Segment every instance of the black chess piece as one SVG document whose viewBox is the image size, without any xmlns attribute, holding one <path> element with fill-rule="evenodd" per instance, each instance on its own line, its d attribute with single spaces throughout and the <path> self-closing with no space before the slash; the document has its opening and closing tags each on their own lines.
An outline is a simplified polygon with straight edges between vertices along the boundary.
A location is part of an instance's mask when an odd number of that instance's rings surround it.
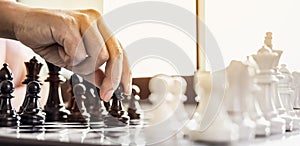
<svg viewBox="0 0 300 146">
<path fill-rule="evenodd" d="M 102 121 L 103 121 L 104 115 L 105 117 L 108 113 L 107 110 L 106 110 L 102 100 L 100 99 L 99 92 L 98 88 L 97 88 L 92 84 L 84 80 L 83 82 L 87 90 L 85 93 L 85 95 L 87 99 L 85 102 L 87 109 L 91 116 L 91 121 L 97 122 Z"/>
<path fill-rule="evenodd" d="M 69 116 L 68 120 L 74 122 L 89 122 L 90 120 L 90 115 L 87 111 L 84 101 L 86 100 L 85 91 L 86 93 L 86 88 L 83 84 L 79 83 L 79 84 L 74 85 L 73 90 L 74 93 L 73 94 L 75 98 L 75 100 L 73 100 L 73 104 L 71 114 Z"/>
<path fill-rule="evenodd" d="M 14 87 L 12 81 L 8 80 L 5 80 L 0 83 L 0 126 L 3 127 L 18 126 L 20 118 L 11 104 L 11 98 L 13 98 L 12 94 L 14 90 Z"/>
<path fill-rule="evenodd" d="M 128 112 L 128 115 L 132 121 L 133 120 L 140 119 L 141 117 L 141 110 L 140 106 L 138 102 L 139 99 L 140 101 L 140 98 L 138 94 L 139 94 L 139 88 L 137 86 L 133 86 L 132 93 L 129 97 L 130 98 L 129 100 L 129 104 L 127 112 Z"/>
<path fill-rule="evenodd" d="M 20 113 L 21 121 L 20 119 L 21 124 L 28 125 L 40 125 L 45 123 L 45 114 L 42 110 L 39 104 L 38 100 L 40 97 L 38 94 L 40 93 L 41 87 L 40 88 L 40 83 L 36 81 L 31 81 L 33 82 L 29 82 L 27 87 L 26 98 L 28 99 L 27 103 L 24 108 L 21 114 Z"/>
<path fill-rule="evenodd" d="M 47 102 L 44 108 L 44 110 L 46 113 L 46 122 L 59 121 L 66 121 L 70 112 L 65 107 L 62 98 L 60 88 L 60 84 L 62 81 L 59 77 L 59 72 L 61 69 L 61 68 L 54 65 L 48 62 L 47 61 L 47 65 L 49 70 L 49 77 L 44 81 L 49 82 L 50 86 L 49 88 L 50 88 Z"/>
<path fill-rule="evenodd" d="M 28 62 L 25 62 L 25 64 L 27 72 L 26 79 L 21 83 L 23 84 L 27 84 L 32 81 L 36 81 L 40 83 L 41 84 L 39 80 L 38 81 L 39 77 L 39 74 L 41 69 L 43 65 L 42 63 L 39 63 L 35 56 Z M 28 94 L 26 93 L 23 103 L 20 107 L 19 109 L 19 113 L 23 113 L 22 112 L 26 105 L 28 100 L 26 95 Z"/>
<path fill-rule="evenodd" d="M 110 106 L 110 102 L 107 102 L 103 101 L 104 106 L 107 112 L 108 110 L 109 112 Z"/>
<path fill-rule="evenodd" d="M 8 64 L 4 63 L 2 68 L 0 70 L 0 83 L 5 80 L 11 80 L 9 81 L 13 80 L 13 76 L 11 71 L 9 67 L 8 68 Z"/>
<path fill-rule="evenodd" d="M 23 63 L 25 64 L 27 73 L 26 78 L 22 83 L 25 84 L 27 84 L 32 81 L 37 81 L 40 83 L 39 79 L 38 81 L 39 78 L 39 74 L 41 69 L 43 65 L 42 63 L 39 63 L 35 56 L 28 62 Z"/>
<path fill-rule="evenodd" d="M 129 124 L 130 117 L 129 117 L 127 112 L 125 111 L 123 106 L 122 101 L 124 99 L 123 92 L 123 87 L 120 85 L 114 93 L 111 99 L 112 101 L 111 105 L 109 109 L 109 115 L 111 116 L 107 116 L 107 117 L 104 122 L 105 122 L 106 125 L 111 126 L 124 126 Z M 113 117 L 115 118 L 112 118 Z"/>
<path fill-rule="evenodd" d="M 67 93 L 68 92 L 69 92 L 70 98 L 70 100 L 69 98 L 66 104 L 66 109 L 70 111 L 72 115 L 72 113 L 73 110 L 72 109 L 74 104 L 77 105 L 77 103 L 75 99 L 73 90 L 73 86 L 75 86 L 75 85 L 83 82 L 83 78 L 76 74 L 73 74 L 69 80 L 68 79 L 69 85 Z"/>
</svg>

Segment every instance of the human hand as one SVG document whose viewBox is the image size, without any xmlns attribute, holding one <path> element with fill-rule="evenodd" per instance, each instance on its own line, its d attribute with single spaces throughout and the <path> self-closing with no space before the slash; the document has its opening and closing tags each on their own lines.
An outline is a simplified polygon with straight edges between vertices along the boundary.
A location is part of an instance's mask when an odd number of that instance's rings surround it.
<svg viewBox="0 0 300 146">
<path fill-rule="evenodd" d="M 66 10 L 58 10 L 34 8 L 29 8 L 26 12 L 22 21 L 16 22 L 14 29 L 16 39 L 31 48 L 35 52 L 41 56 L 47 61 L 56 65 L 70 70 L 80 75 L 100 88 L 100 95 L 104 101 L 109 101 L 114 91 L 118 87 L 120 83 L 124 86 L 124 90 L 125 94 L 131 94 L 131 83 L 132 81 L 130 68 L 126 54 L 119 42 L 111 33 L 107 28 L 104 23 L 100 13 L 94 10 L 80 10 L 76 11 Z M 99 68 L 106 62 L 105 73 Z"/>
</svg>

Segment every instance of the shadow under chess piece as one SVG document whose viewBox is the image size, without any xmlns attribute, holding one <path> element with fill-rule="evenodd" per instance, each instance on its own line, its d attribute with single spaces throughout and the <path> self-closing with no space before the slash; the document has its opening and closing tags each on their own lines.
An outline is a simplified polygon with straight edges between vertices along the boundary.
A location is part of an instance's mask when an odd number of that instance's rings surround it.
<svg viewBox="0 0 300 146">
<path fill-rule="evenodd" d="M 38 99 L 41 97 L 37 95 L 39 94 L 41 89 L 40 84 L 40 83 L 36 81 L 33 81 L 28 83 L 26 95 L 27 100 L 28 100 L 21 114 L 20 115 L 21 119 L 20 121 L 22 125 L 40 125 L 45 123 L 45 114 L 42 110 L 39 104 Z"/>
<path fill-rule="evenodd" d="M 86 87 L 82 84 L 80 83 L 75 85 L 74 84 L 73 91 L 74 98 L 73 103 L 73 105 L 71 109 L 71 114 L 69 116 L 68 121 L 75 122 L 89 122 L 90 120 L 90 114 L 88 113 L 86 108 L 84 102 L 86 99 L 85 95 L 84 95 L 86 91 Z"/>
<path fill-rule="evenodd" d="M 66 109 L 62 99 L 60 87 L 60 83 L 62 82 L 59 77 L 59 72 L 61 69 L 61 68 L 54 65 L 48 62 L 47 61 L 47 65 L 49 70 L 49 77 L 44 81 L 49 82 L 50 86 L 48 87 L 50 88 L 47 102 L 44 108 L 44 110 L 46 113 L 46 120 L 47 122 L 60 121 L 66 121 L 70 112 Z"/>
<path fill-rule="evenodd" d="M 38 81 L 39 77 L 39 74 L 41 69 L 43 65 L 43 64 L 38 62 L 38 61 L 35 57 L 35 55 L 29 62 L 25 62 L 26 69 L 27 73 L 26 78 L 22 83 L 23 84 L 27 84 L 32 81 L 36 81 L 41 84 L 39 80 Z M 23 113 L 22 112 L 26 105 L 28 101 L 26 94 L 27 94 L 26 92 L 25 97 L 23 103 L 20 107 L 19 109 L 19 113 Z"/>
<path fill-rule="evenodd" d="M 13 98 L 12 94 L 14 90 L 14 87 L 12 81 L 8 80 L 5 80 L 0 83 L 0 126 L 3 127 L 18 126 L 20 117 L 17 114 L 14 108 L 12 107 L 11 102 L 11 98 Z"/>
</svg>

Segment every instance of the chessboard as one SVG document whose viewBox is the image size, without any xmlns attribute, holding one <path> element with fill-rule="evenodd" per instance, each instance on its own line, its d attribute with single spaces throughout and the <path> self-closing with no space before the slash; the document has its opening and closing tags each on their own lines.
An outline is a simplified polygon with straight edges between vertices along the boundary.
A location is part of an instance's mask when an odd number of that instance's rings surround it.
<svg viewBox="0 0 300 146">
<path fill-rule="evenodd" d="M 49 71 L 48 76 L 45 81 L 49 83 L 49 91 L 46 105 L 42 107 L 39 104 L 40 94 L 42 84 L 39 75 L 40 70 L 43 65 L 34 58 L 25 63 L 27 74 L 23 82 L 27 87 L 24 101 L 17 112 L 10 102 L 14 95 L 13 74 L 10 70 L 8 64 L 4 64 L 0 71 L 0 145 L 28 146 L 41 145 L 65 146 L 74 145 L 169 145 L 177 146 L 186 145 L 192 146 L 225 145 L 243 146 L 248 145 L 299 145 L 300 133 L 300 72 L 290 72 L 284 63 L 279 69 L 278 65 L 282 50 L 273 50 L 272 39 L 272 33 L 268 32 L 265 37 L 264 46 L 244 62 L 238 61 L 232 61 L 226 69 L 217 71 L 198 71 L 192 76 L 172 76 L 160 74 L 149 78 L 133 79 L 132 95 L 124 95 L 122 84 L 116 89 L 109 102 L 102 101 L 99 95 L 99 89 L 77 74 L 73 74 L 65 83 L 60 77 L 60 68 L 48 62 L 46 64 Z M 61 96 L 61 92 L 68 93 L 67 96 Z M 62 81 L 66 87 L 62 88 Z"/>
</svg>

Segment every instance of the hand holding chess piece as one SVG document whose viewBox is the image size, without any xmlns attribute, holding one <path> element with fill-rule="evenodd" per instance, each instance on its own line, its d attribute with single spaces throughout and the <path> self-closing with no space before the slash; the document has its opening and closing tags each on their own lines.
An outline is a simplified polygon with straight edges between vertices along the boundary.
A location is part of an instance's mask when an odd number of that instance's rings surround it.
<svg viewBox="0 0 300 146">
<path fill-rule="evenodd" d="M 103 21 L 101 14 L 97 11 L 92 9 L 82 10 L 61 10 L 41 8 L 34 8 L 12 1 L 0 0 L 0 8 L 4 13 L 0 13 L 0 17 L 3 18 L 0 24 L 0 37 L 17 40 L 30 48 L 42 57 L 48 62 L 60 67 L 63 67 L 83 76 L 86 79 L 101 89 L 100 93 L 102 100 L 109 101 L 113 93 L 118 87 L 120 83 L 124 86 L 124 94 L 131 95 L 131 72 L 126 53 L 120 43 L 112 34 Z M 106 63 L 105 73 L 99 68 Z"/>
</svg>

